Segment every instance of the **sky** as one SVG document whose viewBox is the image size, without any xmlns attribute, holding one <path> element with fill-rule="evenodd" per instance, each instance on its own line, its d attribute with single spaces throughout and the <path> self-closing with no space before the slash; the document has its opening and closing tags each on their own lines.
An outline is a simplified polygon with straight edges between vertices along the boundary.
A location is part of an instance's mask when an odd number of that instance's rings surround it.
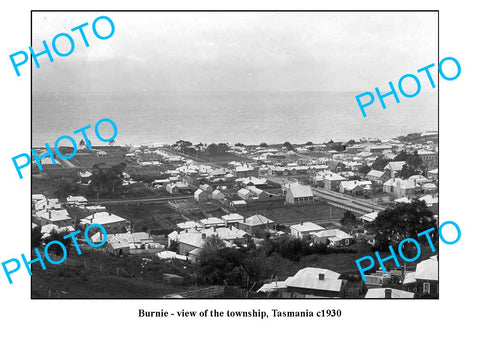
<svg viewBox="0 0 480 340">
<path fill-rule="evenodd" d="M 70 56 L 62 58 L 54 55 L 55 62 L 50 63 L 46 55 L 39 57 L 40 68 L 33 67 L 33 90 L 55 92 L 166 91 L 368 91 L 391 80 L 395 82 L 405 73 L 416 73 L 417 69 L 437 61 L 437 13 L 433 12 L 256 12 L 137 12 L 133 13 L 111 12 L 98 13 L 94 12 L 33 12 L 33 49 L 40 51 L 44 39 L 50 47 L 54 35 L 69 31 L 75 42 L 75 49 Z M 110 39 L 102 40 L 95 37 L 91 29 L 92 22 L 100 15 L 107 15 L 115 23 L 115 33 Z M 78 32 L 72 33 L 70 29 L 86 22 L 90 24 L 84 30 L 90 46 L 86 48 Z M 105 21 L 99 21 L 98 30 L 103 34 L 108 33 L 109 28 Z M 59 39 L 57 47 L 61 50 L 69 50 L 64 40 Z"/>
</svg>

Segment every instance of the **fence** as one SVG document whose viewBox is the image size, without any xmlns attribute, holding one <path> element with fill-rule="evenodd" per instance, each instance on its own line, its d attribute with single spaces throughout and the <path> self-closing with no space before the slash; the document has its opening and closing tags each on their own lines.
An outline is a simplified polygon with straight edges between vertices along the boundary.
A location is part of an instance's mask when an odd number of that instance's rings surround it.
<svg viewBox="0 0 480 340">
<path fill-rule="evenodd" d="M 224 287 L 222 286 L 212 286 L 210 287 L 204 288 L 186 291 L 175 294 L 175 295 L 179 295 L 183 297 L 184 298 L 190 299 L 195 298 L 210 298 L 221 297 L 224 293 Z"/>
</svg>

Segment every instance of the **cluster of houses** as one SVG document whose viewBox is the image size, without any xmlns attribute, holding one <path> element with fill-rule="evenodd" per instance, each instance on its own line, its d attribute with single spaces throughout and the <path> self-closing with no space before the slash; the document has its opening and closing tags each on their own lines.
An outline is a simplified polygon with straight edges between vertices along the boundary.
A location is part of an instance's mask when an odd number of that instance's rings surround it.
<svg viewBox="0 0 480 340">
<path fill-rule="evenodd" d="M 395 270 L 385 273 L 380 270 L 373 274 L 366 276 L 367 280 L 364 289 L 357 289 L 353 295 L 352 291 L 349 287 L 349 283 L 347 279 L 342 279 L 341 274 L 328 269 L 308 267 L 299 270 L 296 274 L 281 281 L 276 280 L 263 285 L 257 292 L 266 294 L 269 296 L 285 298 L 332 298 L 353 297 L 364 296 L 360 292 L 366 288 L 365 299 L 409 299 L 417 297 L 433 297 L 438 296 L 438 260 L 436 255 L 430 258 L 420 262 L 416 266 L 415 271 L 405 271 Z"/>
</svg>

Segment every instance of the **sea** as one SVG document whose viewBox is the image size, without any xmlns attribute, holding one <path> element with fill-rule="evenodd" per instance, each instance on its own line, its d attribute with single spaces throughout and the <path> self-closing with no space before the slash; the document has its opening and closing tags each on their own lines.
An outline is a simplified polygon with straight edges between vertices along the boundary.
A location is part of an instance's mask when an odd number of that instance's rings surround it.
<svg viewBox="0 0 480 340">
<path fill-rule="evenodd" d="M 383 110 L 378 101 L 366 109 L 367 117 L 363 117 L 355 99 L 360 92 L 142 92 L 115 92 L 67 92 L 33 92 L 32 97 L 32 146 L 44 145 L 47 141 L 51 146 L 62 135 L 76 136 L 78 142 L 82 137 L 72 132 L 87 125 L 93 126 L 86 132 L 94 145 L 103 145 L 95 136 L 93 127 L 101 118 L 111 118 L 117 126 L 118 132 L 115 141 L 117 145 L 132 144 L 173 143 L 178 140 L 186 140 L 196 143 L 240 142 L 249 145 L 262 143 L 277 144 L 287 141 L 297 144 L 309 142 L 322 143 L 330 140 L 339 141 L 364 138 L 391 138 L 415 132 L 438 131 L 438 107 L 437 92 L 422 92 L 414 98 L 400 97 L 401 102 L 397 104 L 392 95 L 385 98 L 387 108 Z M 100 131 L 107 138 L 110 128 L 101 126 Z"/>
</svg>

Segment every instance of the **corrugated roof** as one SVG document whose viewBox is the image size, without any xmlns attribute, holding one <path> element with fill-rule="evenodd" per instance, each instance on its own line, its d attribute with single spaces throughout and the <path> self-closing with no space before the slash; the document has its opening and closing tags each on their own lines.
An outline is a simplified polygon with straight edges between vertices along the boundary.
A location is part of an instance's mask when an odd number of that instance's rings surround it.
<svg viewBox="0 0 480 340">
<path fill-rule="evenodd" d="M 263 225 L 268 223 L 272 223 L 275 222 L 261 215 L 254 215 L 246 219 L 244 223 L 250 226 L 254 226 Z"/>
<path fill-rule="evenodd" d="M 365 298 L 385 298 L 385 291 L 386 289 L 390 289 L 391 291 L 391 298 L 414 298 L 414 293 L 396 289 L 390 288 L 371 288 L 372 289 L 368 289 L 367 294 L 366 292 Z"/>
<path fill-rule="evenodd" d="M 313 194 L 310 186 L 302 185 L 298 183 L 293 183 L 291 184 L 290 184 L 288 189 L 291 193 L 294 198 L 311 197 L 313 196 Z"/>
<path fill-rule="evenodd" d="M 421 279 L 422 280 L 429 280 L 438 281 L 438 261 L 435 256 L 431 258 L 423 261 L 418 264 L 417 265 L 415 273 L 415 279 L 417 280 Z"/>
<path fill-rule="evenodd" d="M 306 267 L 295 274 L 292 279 L 286 282 L 287 287 L 292 287 L 316 290 L 331 291 L 336 292 L 340 292 L 342 285 L 342 280 L 338 279 L 340 274 L 326 269 L 318 268 Z M 323 274 L 325 278 L 321 279 L 319 278 L 319 274 Z"/>
<path fill-rule="evenodd" d="M 289 228 L 294 229 L 300 232 L 307 232 L 320 231 L 325 229 L 325 228 L 312 222 L 304 222 L 303 224 L 299 224 L 293 225 Z"/>
</svg>

